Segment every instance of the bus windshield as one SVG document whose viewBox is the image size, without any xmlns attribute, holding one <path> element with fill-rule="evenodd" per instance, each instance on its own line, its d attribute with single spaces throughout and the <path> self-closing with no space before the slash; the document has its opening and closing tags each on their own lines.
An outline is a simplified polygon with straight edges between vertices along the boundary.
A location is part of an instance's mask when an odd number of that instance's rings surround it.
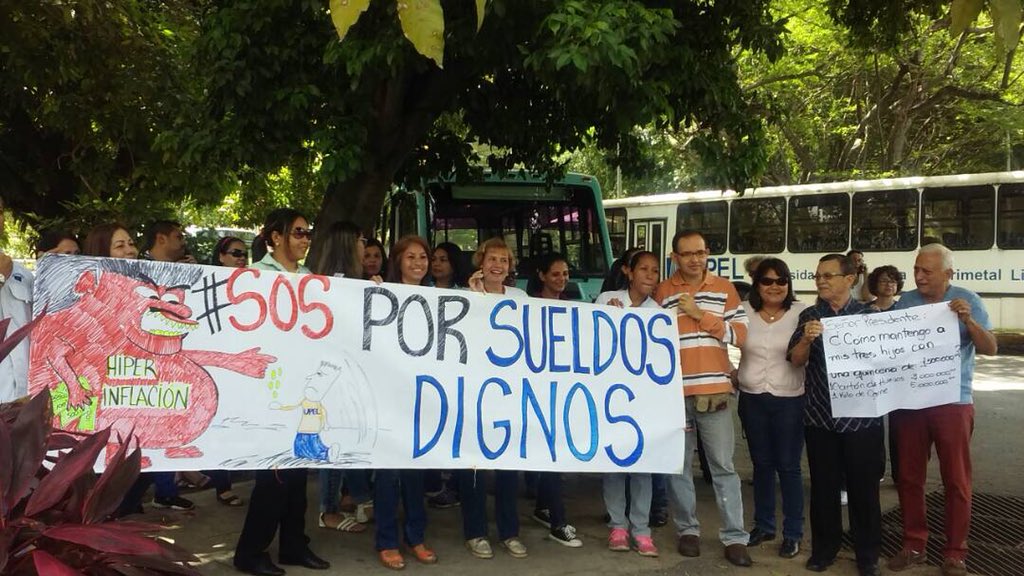
<svg viewBox="0 0 1024 576">
<path fill-rule="evenodd" d="M 495 181 L 482 184 L 463 185 L 445 182 L 435 182 L 428 185 L 429 209 L 427 215 L 428 240 L 434 245 L 443 242 L 451 242 L 472 253 L 481 242 L 493 237 L 502 237 L 515 253 L 518 277 L 523 278 L 533 270 L 538 260 L 551 253 L 560 253 L 567 258 L 571 276 L 579 278 L 602 278 L 608 267 L 602 233 L 603 217 L 599 210 L 600 191 L 595 179 L 588 177 L 577 177 L 578 183 L 569 180 L 549 186 L 542 182 L 516 181 Z"/>
</svg>

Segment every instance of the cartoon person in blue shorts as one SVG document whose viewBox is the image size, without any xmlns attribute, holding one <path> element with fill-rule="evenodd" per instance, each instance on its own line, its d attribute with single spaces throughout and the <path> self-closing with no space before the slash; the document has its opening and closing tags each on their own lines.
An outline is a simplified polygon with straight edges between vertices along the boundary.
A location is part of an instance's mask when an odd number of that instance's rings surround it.
<svg viewBox="0 0 1024 576">
<path fill-rule="evenodd" d="M 329 449 L 323 442 L 320 435 L 323 430 L 330 428 L 327 416 L 327 411 L 323 401 L 327 393 L 337 380 L 341 372 L 341 367 L 322 360 L 317 371 L 307 376 L 304 397 L 300 403 L 292 405 L 282 405 L 275 401 L 270 404 L 270 409 L 287 411 L 301 409 L 301 416 L 293 445 L 294 457 L 325 462 L 332 460 L 332 451 L 336 453 L 340 447 L 336 445 Z"/>
</svg>

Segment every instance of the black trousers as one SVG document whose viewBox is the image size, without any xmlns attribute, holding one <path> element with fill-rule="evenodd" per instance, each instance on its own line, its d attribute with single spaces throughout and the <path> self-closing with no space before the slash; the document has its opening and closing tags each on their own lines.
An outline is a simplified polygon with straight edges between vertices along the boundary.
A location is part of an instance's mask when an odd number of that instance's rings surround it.
<svg viewBox="0 0 1024 576">
<path fill-rule="evenodd" d="M 855 550 L 858 567 L 866 567 L 878 564 L 881 542 L 881 515 L 879 499 L 879 475 L 884 443 L 884 430 L 880 425 L 853 432 L 839 433 L 807 425 L 805 436 L 811 484 L 810 513 L 813 558 L 823 561 L 835 558 L 841 546 L 843 522 L 840 494 L 845 476 L 848 495 L 848 511 L 855 541 Z"/>
<path fill-rule="evenodd" d="M 308 542 L 304 530 L 305 525 L 307 469 L 284 469 L 280 470 L 261 470 L 256 472 L 255 483 L 243 528 L 236 546 L 235 559 L 245 561 L 258 557 L 265 553 L 279 530 L 279 556 L 302 556 L 307 550 Z"/>
</svg>

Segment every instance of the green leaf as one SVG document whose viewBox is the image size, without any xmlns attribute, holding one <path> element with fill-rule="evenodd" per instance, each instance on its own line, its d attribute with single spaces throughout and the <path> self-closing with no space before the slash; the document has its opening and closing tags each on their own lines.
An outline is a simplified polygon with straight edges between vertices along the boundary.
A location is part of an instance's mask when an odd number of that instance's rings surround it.
<svg viewBox="0 0 1024 576">
<path fill-rule="evenodd" d="M 482 26 L 484 18 L 485 9 L 487 0 L 476 0 L 477 29 L 478 33 Z"/>
<path fill-rule="evenodd" d="M 995 26 L 997 50 L 1002 56 L 1015 49 L 1019 41 L 1022 12 L 1021 0 L 990 0 L 990 12 Z"/>
<path fill-rule="evenodd" d="M 963 33 L 971 23 L 975 21 L 984 6 L 984 0 L 953 0 L 950 11 L 951 19 L 951 24 L 949 30 L 952 36 L 956 37 Z"/>
<path fill-rule="evenodd" d="M 403 32 L 407 39 L 411 42 L 418 53 L 433 60 L 438 67 L 443 67 L 444 41 L 444 14 L 439 0 L 397 0 L 398 12 Z"/>
<path fill-rule="evenodd" d="M 349 30 L 356 22 L 362 13 L 367 10 L 370 0 L 330 0 L 330 10 L 332 21 L 339 35 L 339 40 L 343 40 Z"/>
</svg>

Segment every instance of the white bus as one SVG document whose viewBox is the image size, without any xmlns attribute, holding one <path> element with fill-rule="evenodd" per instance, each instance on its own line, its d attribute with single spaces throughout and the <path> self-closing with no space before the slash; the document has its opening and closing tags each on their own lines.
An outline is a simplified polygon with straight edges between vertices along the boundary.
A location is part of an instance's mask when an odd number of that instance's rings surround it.
<svg viewBox="0 0 1024 576">
<path fill-rule="evenodd" d="M 613 253 L 619 254 L 627 247 L 641 247 L 662 255 L 666 272 L 671 270 L 671 238 L 677 230 L 694 229 L 704 233 L 710 254 L 708 269 L 734 282 L 742 291 L 750 288 L 742 262 L 753 254 L 777 255 L 791 267 L 796 291 L 805 301 L 816 291 L 812 278 L 819 258 L 824 254 L 858 249 L 864 253 L 868 269 L 887 264 L 895 265 L 905 277 L 904 291 L 914 288 L 912 273 L 915 251 L 923 244 L 938 241 L 955 251 L 955 283 L 982 294 L 994 325 L 1001 329 L 1024 329 L 1024 171 L 931 177 L 913 177 L 747 189 L 741 197 L 733 191 L 705 191 L 662 194 L 604 201 L 604 206 Z"/>
</svg>

